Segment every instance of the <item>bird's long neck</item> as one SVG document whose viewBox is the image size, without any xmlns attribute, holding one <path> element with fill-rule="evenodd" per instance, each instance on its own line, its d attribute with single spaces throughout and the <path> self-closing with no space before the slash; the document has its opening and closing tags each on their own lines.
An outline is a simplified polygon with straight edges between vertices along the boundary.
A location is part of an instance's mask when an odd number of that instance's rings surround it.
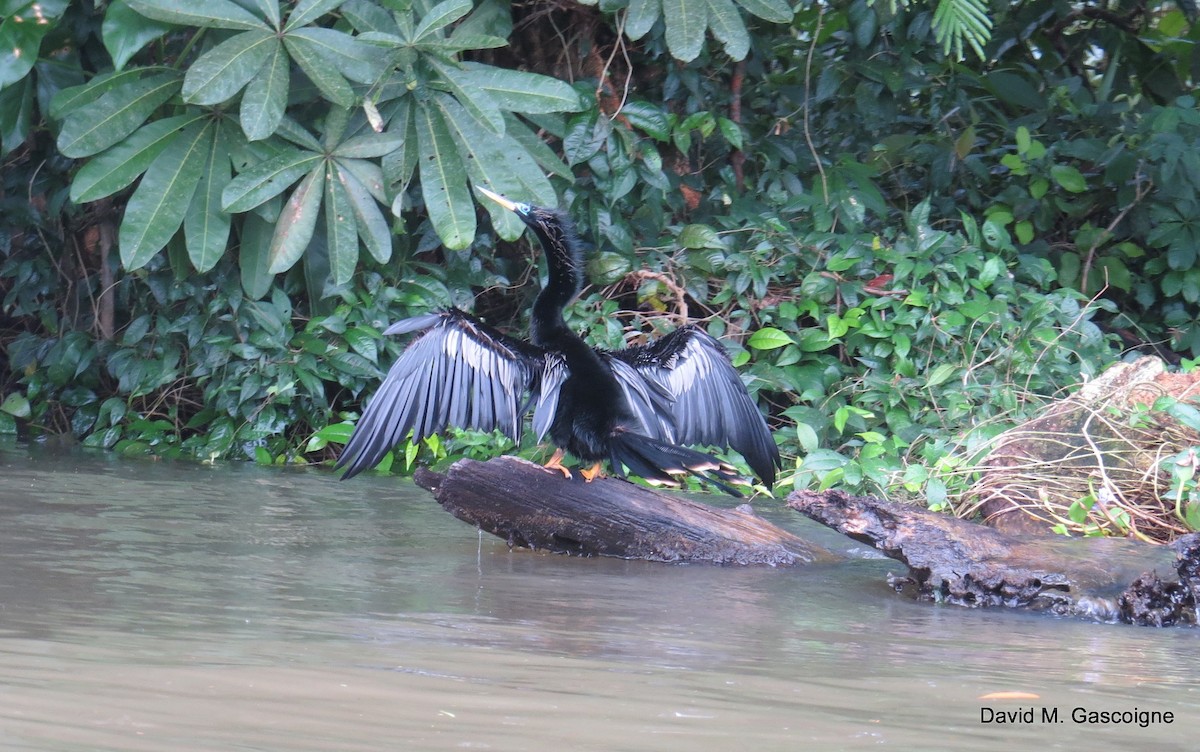
<svg viewBox="0 0 1200 752">
<path fill-rule="evenodd" d="M 563 309 L 581 290 L 584 280 L 582 250 L 570 219 L 559 215 L 554 222 L 542 223 L 532 226 L 543 248 L 547 259 L 548 281 L 535 300 L 531 318 L 531 339 L 535 345 L 552 349 L 561 349 L 582 340 L 568 328 L 563 317 Z"/>
</svg>

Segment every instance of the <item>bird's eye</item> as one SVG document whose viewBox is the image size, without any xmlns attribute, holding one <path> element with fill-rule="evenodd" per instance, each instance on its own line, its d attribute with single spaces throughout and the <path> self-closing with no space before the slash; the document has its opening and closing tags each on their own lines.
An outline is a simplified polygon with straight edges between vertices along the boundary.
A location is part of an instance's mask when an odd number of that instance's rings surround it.
<svg viewBox="0 0 1200 752">
<path fill-rule="evenodd" d="M 531 205 L 524 203 L 514 203 L 514 211 L 515 211 L 521 214 L 528 214 L 531 209 Z"/>
</svg>

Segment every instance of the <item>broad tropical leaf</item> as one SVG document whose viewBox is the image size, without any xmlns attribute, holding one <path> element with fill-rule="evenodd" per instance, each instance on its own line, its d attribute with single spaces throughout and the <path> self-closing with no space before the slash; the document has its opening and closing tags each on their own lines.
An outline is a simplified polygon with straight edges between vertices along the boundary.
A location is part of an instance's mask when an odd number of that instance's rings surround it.
<svg viewBox="0 0 1200 752">
<path fill-rule="evenodd" d="M 703 46 L 708 14 L 705 0 L 662 0 L 663 14 L 665 25 L 665 37 L 668 48 L 672 56 L 683 62 L 690 62 L 698 56 Z"/>
<path fill-rule="evenodd" d="M 76 174 L 70 186 L 70 199 L 76 203 L 85 203 L 109 196 L 131 185 L 177 135 L 180 130 L 203 118 L 204 114 L 194 113 L 155 121 L 144 126 L 127 138 L 84 164 Z"/>
<path fill-rule="evenodd" d="M 141 79 L 150 72 L 165 72 L 171 70 L 164 67 L 148 67 L 101 74 L 82 85 L 69 87 L 58 92 L 51 98 L 49 114 L 52 118 L 60 120 L 64 119 L 80 109 L 89 105 L 107 92 L 119 87 L 124 86 Z"/>
<path fill-rule="evenodd" d="M 528 154 L 532 156 L 536 162 L 541 169 L 568 180 L 574 180 L 574 175 L 569 166 L 561 159 L 557 153 L 553 150 L 526 125 L 513 115 L 506 115 L 507 129 L 507 135 L 522 146 Z"/>
<path fill-rule="evenodd" d="M 311 171 L 302 181 L 286 202 L 274 232 L 268 253 L 269 259 L 268 271 L 272 274 L 277 274 L 288 270 L 300 259 L 312 238 L 320 207 L 323 188 L 322 180 L 325 170 L 322 164 Z"/>
<path fill-rule="evenodd" d="M 290 149 L 273 158 L 249 168 L 228 183 L 222 194 L 223 209 L 229 212 L 243 212 L 252 209 L 285 190 L 302 176 L 314 169 L 323 158 L 322 154 Z"/>
<path fill-rule="evenodd" d="M 334 29 L 312 27 L 296 30 L 287 36 L 291 38 L 305 40 L 314 52 L 331 64 L 344 75 L 354 81 L 362 83 L 373 83 L 383 74 L 383 61 L 377 48 L 359 41 L 348 34 Z"/>
<path fill-rule="evenodd" d="M 404 137 L 400 132 L 386 131 L 379 133 L 369 131 L 346 139 L 331 152 L 336 156 L 360 159 L 382 157 L 394 151 L 403 145 Z"/>
<path fill-rule="evenodd" d="M 661 6 L 661 0 L 630 0 L 626 21 L 624 29 L 627 36 L 631 39 L 636 41 L 649 32 L 660 16 Z"/>
<path fill-rule="evenodd" d="M 414 43 L 422 41 L 426 37 L 442 29 L 463 17 L 472 10 L 471 0 L 445 0 L 429 10 L 415 29 L 411 37 Z"/>
<path fill-rule="evenodd" d="M 30 72 L 38 59 L 41 43 L 46 34 L 55 28 L 57 19 L 66 8 L 67 2 L 15 2 L 0 10 L 0 15 L 6 16 L 0 23 L 0 90 L 21 80 Z"/>
<path fill-rule="evenodd" d="M 501 107 L 510 111 L 528 114 L 548 114 L 583 110 L 584 105 L 575 89 L 565 82 L 543 75 L 476 64 L 464 64 L 465 74 L 459 74 L 487 93 Z"/>
<path fill-rule="evenodd" d="M 141 182 L 128 202 L 118 235 L 122 264 L 126 269 L 133 270 L 142 267 L 161 250 L 178 230 L 187 211 L 206 162 L 206 157 L 215 126 L 208 124 L 192 124 L 178 135 L 155 159 L 146 172 Z"/>
<path fill-rule="evenodd" d="M 324 57 L 321 49 L 310 40 L 296 34 L 284 35 L 284 42 L 292 58 L 306 75 L 328 100 L 343 107 L 351 107 L 354 103 L 354 94 L 348 82 Z"/>
<path fill-rule="evenodd" d="M 103 43 L 113 60 L 114 68 L 120 71 L 130 59 L 148 43 L 159 38 L 170 29 L 171 25 L 148 18 L 136 12 L 123 0 L 110 0 L 101 26 Z"/>
<path fill-rule="evenodd" d="M 391 234 L 387 221 L 374 198 L 357 177 L 338 163 L 337 177 L 345 189 L 355 216 L 358 233 L 369 253 L 380 263 L 388 263 L 392 254 Z"/>
<path fill-rule="evenodd" d="M 66 156 L 74 158 L 91 156 L 121 141 L 139 127 L 154 110 L 178 91 L 180 78 L 174 73 L 152 75 L 145 79 L 126 82 L 106 92 L 85 109 L 76 111 L 66 119 L 58 138 L 59 151 Z"/>
<path fill-rule="evenodd" d="M 784 0 L 737 0 L 738 5 L 750 13 L 764 20 L 774 23 L 790 23 L 794 17 L 794 13 L 790 4 Z"/>
<path fill-rule="evenodd" d="M 239 264 L 242 286 L 248 296 L 254 300 L 261 299 L 269 290 L 274 277 L 269 271 L 269 250 L 274 229 L 271 224 L 251 212 L 246 215 L 241 225 Z"/>
<path fill-rule="evenodd" d="M 221 126 L 216 126 L 205 157 L 204 167 L 184 220 L 184 233 L 189 259 L 196 270 L 202 273 L 209 271 L 219 260 L 228 246 L 231 226 L 231 215 L 221 209 L 221 191 L 229 181 L 231 172 L 228 144 L 228 137 Z"/>
<path fill-rule="evenodd" d="M 325 217 L 327 236 L 327 248 L 331 276 L 335 284 L 340 285 L 349 282 L 353 275 L 358 259 L 358 234 L 357 221 L 350 199 L 344 186 L 336 174 L 339 170 L 332 164 L 328 164 L 325 178 Z"/>
<path fill-rule="evenodd" d="M 723 43 L 726 54 L 733 60 L 742 60 L 749 53 L 750 39 L 745 24 L 739 12 L 731 0 L 707 0 L 709 25 L 715 38 Z"/>
<path fill-rule="evenodd" d="M 299 28 L 336 9 L 346 1 L 344 0 L 300 0 L 290 14 L 284 30 L 289 32 Z"/>
<path fill-rule="evenodd" d="M 417 106 L 415 115 L 419 146 L 421 187 L 427 210 L 434 229 L 447 247 L 453 250 L 460 250 L 469 246 L 475 235 L 476 226 L 474 205 L 466 181 L 466 176 L 453 139 L 439 112 L 430 104 Z"/>
<path fill-rule="evenodd" d="M 440 74 L 443 83 L 449 91 L 468 112 L 488 129 L 495 136 L 504 135 L 504 120 L 495 100 L 481 88 L 476 86 L 470 75 L 436 59 L 430 59 L 430 66 Z"/>
<path fill-rule="evenodd" d="M 254 30 L 244 32 L 231 37 L 205 53 L 190 66 L 183 82 L 182 93 L 185 101 L 196 104 L 213 105 L 228 100 L 249 83 L 260 71 L 273 50 L 280 44 L 274 33 L 266 30 Z"/>
<path fill-rule="evenodd" d="M 142 15 L 155 20 L 183 26 L 210 27 L 243 30 L 268 28 L 262 20 L 231 0 L 204 0 L 200 3 L 196 0 L 125 0 L 133 9 Z"/>
<path fill-rule="evenodd" d="M 258 76 L 251 81 L 244 92 L 240 106 L 239 117 L 242 129 L 248 140 L 253 141 L 264 139 L 273 134 L 279 127 L 286 109 L 289 81 L 289 59 L 282 44 L 277 39 Z"/>
</svg>

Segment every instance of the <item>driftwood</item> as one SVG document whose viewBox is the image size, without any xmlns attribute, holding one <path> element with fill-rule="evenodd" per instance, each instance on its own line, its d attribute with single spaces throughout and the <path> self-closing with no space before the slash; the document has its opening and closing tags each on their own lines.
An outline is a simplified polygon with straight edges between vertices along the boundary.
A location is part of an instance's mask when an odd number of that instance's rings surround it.
<svg viewBox="0 0 1200 752">
<path fill-rule="evenodd" d="M 917 598 L 973 606 L 1001 606 L 1033 609 L 1100 620 L 1159 626 L 1197 623 L 1197 607 L 1200 602 L 1200 534 L 1185 536 L 1170 546 L 1154 546 L 1126 539 L 1102 538 L 1074 539 L 1014 535 L 938 513 L 868 497 L 856 497 L 836 491 L 820 493 L 797 491 L 788 497 L 788 506 L 854 539 L 870 545 L 908 566 L 908 577 L 889 577 L 896 590 L 912 592 Z"/>
<path fill-rule="evenodd" d="M 500 457 L 486 462 L 459 460 L 443 475 L 422 469 L 414 476 L 417 483 L 432 492 L 440 505 L 454 516 L 516 546 L 582 556 L 597 555 L 665 562 L 708 562 L 720 564 L 791 566 L 841 558 L 759 518 L 747 506 L 732 510 L 717 509 L 673 493 L 662 493 L 613 478 L 601 478 L 587 484 L 577 477 L 568 482 L 560 473 L 514 457 Z"/>
</svg>

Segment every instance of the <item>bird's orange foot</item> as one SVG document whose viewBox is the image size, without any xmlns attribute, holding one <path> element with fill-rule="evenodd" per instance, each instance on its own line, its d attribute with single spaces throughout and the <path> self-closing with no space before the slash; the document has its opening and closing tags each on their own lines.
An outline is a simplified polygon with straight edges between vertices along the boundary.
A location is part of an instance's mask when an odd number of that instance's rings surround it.
<svg viewBox="0 0 1200 752">
<path fill-rule="evenodd" d="M 601 468 L 601 463 L 599 461 L 589 468 L 580 471 L 580 473 L 584 478 L 586 482 L 591 482 L 597 477 L 602 477 Z"/>
<path fill-rule="evenodd" d="M 572 476 L 569 469 L 562 465 L 562 460 L 565 453 L 563 449 L 556 449 L 554 453 L 551 457 L 544 465 L 545 468 L 560 471 L 566 479 L 570 479 Z"/>
</svg>

